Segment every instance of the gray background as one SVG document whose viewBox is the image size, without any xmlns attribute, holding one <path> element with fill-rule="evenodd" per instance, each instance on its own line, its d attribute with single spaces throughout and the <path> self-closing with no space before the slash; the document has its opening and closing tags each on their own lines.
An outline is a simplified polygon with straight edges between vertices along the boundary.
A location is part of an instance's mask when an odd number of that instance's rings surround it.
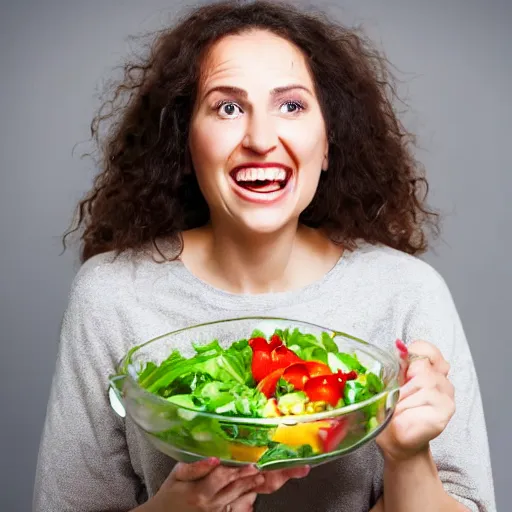
<svg viewBox="0 0 512 512">
<path fill-rule="evenodd" d="M 35 464 L 56 353 L 59 328 L 70 284 L 78 263 L 74 251 L 61 256 L 59 236 L 67 226 L 76 202 L 89 186 L 95 169 L 89 160 L 78 158 L 89 146 L 74 144 L 89 139 L 88 125 L 98 102 L 96 94 L 113 66 L 119 64 L 129 48 L 127 36 L 160 27 L 180 4 L 169 0 L 65 2 L 20 1 L 1 6 L 0 19 L 0 125 L 0 249 L 1 429 L 2 512 L 21 512 L 30 510 Z M 441 272 L 450 286 L 461 315 L 474 356 L 484 400 L 499 510 L 507 510 L 512 444 L 510 440 L 510 376 L 511 253 L 512 217 L 507 200 L 512 188 L 510 84 L 512 80 L 512 4 L 505 0 L 341 1 L 322 4 L 349 23 L 362 21 L 370 34 L 384 47 L 389 58 L 401 71 L 400 78 L 405 81 L 401 89 L 412 108 L 407 117 L 407 126 L 419 133 L 419 158 L 426 165 L 431 185 L 431 203 L 445 212 L 443 238 L 425 258 Z"/>
</svg>

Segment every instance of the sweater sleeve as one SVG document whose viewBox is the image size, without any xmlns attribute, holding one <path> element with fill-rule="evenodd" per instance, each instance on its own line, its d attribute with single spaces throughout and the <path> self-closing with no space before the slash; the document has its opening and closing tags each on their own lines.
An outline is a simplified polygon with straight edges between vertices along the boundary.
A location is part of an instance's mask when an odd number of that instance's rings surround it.
<svg viewBox="0 0 512 512">
<path fill-rule="evenodd" d="M 496 512 L 496 507 L 487 433 L 478 379 L 470 350 L 458 313 L 447 285 L 437 272 L 432 270 L 431 279 L 417 290 L 417 301 L 409 307 L 408 317 L 404 326 L 404 340 L 407 344 L 419 339 L 431 342 L 437 346 L 451 366 L 449 377 L 455 388 L 456 411 L 444 432 L 431 443 L 431 449 L 445 490 L 472 511 L 485 512 Z"/>
<path fill-rule="evenodd" d="M 87 512 L 128 511 L 138 505 L 138 497 L 142 491 L 140 480 L 135 474 L 131 465 L 124 432 L 124 422 L 111 409 L 108 397 L 108 376 L 117 361 L 118 354 L 112 353 L 112 339 L 123 335 L 111 298 L 98 293 L 97 280 L 100 276 L 95 271 L 95 267 L 82 267 L 74 281 L 62 325 L 57 359 L 38 456 L 33 502 L 33 512 Z"/>
</svg>

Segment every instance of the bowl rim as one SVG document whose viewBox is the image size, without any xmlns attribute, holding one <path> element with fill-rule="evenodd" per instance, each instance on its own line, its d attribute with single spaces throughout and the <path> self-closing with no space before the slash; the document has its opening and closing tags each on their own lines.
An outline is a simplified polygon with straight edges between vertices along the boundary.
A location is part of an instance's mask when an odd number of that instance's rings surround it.
<svg viewBox="0 0 512 512">
<path fill-rule="evenodd" d="M 131 359 L 134 354 L 144 347 L 152 343 L 177 334 L 207 326 L 251 320 L 258 321 L 276 321 L 294 323 L 312 327 L 329 333 L 333 339 L 337 336 L 346 338 L 365 347 L 369 347 L 378 353 L 380 362 L 384 361 L 392 365 L 391 381 L 398 380 L 400 369 L 399 359 L 394 357 L 388 352 L 373 344 L 347 333 L 302 320 L 270 316 L 244 316 L 200 323 L 168 332 L 155 337 L 131 348 L 121 359 L 117 367 L 117 373 L 109 379 L 116 392 L 120 391 L 115 382 L 121 379 L 128 379 L 132 385 L 136 387 L 138 392 L 157 405 L 175 410 L 183 410 L 194 414 L 193 419 L 199 416 L 208 419 L 215 419 L 227 423 L 234 423 L 254 426 L 259 425 L 264 426 L 295 425 L 299 423 L 308 423 L 320 420 L 326 420 L 338 418 L 359 410 L 384 398 L 388 401 L 399 393 L 399 385 L 387 386 L 379 393 L 366 400 L 331 410 L 311 414 L 295 415 L 286 415 L 273 418 L 259 418 L 239 416 L 232 416 L 202 411 L 175 404 L 160 396 L 147 390 L 139 385 L 137 378 L 137 372 Z M 122 403 L 124 397 L 120 394 L 119 398 Z"/>
</svg>

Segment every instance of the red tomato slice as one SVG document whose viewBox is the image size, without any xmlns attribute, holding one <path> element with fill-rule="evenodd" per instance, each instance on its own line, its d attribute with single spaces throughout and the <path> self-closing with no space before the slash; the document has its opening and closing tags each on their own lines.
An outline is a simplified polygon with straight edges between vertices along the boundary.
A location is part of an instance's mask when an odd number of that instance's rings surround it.
<svg viewBox="0 0 512 512">
<path fill-rule="evenodd" d="M 310 377 L 308 370 L 306 365 L 302 363 L 293 364 L 286 368 L 282 376 L 284 380 L 292 384 L 295 390 L 303 390 L 306 382 Z"/>
<path fill-rule="evenodd" d="M 326 402 L 335 407 L 336 405 L 343 394 L 344 384 L 337 375 L 324 375 L 311 378 L 305 383 L 304 390 L 311 401 L 321 401 Z"/>
<path fill-rule="evenodd" d="M 277 383 L 281 377 L 284 372 L 285 368 L 279 368 L 271 373 L 261 380 L 257 386 L 258 391 L 264 394 L 267 398 L 271 398 L 274 394 L 276 389 Z"/>
</svg>

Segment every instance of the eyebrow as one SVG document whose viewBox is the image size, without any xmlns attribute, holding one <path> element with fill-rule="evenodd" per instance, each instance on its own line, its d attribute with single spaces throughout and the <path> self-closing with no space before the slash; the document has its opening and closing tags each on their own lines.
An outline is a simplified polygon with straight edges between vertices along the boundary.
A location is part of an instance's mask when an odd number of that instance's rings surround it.
<svg viewBox="0 0 512 512">
<path fill-rule="evenodd" d="M 203 97 L 203 100 L 207 98 L 211 94 L 214 92 L 220 92 L 240 97 L 245 99 L 248 95 L 246 90 L 233 86 L 225 86 L 221 85 L 209 89 Z M 271 94 L 273 96 L 281 94 L 295 89 L 299 89 L 303 90 L 312 96 L 312 92 L 306 87 L 300 84 L 290 84 L 290 85 L 279 87 L 272 89 Z"/>
</svg>

